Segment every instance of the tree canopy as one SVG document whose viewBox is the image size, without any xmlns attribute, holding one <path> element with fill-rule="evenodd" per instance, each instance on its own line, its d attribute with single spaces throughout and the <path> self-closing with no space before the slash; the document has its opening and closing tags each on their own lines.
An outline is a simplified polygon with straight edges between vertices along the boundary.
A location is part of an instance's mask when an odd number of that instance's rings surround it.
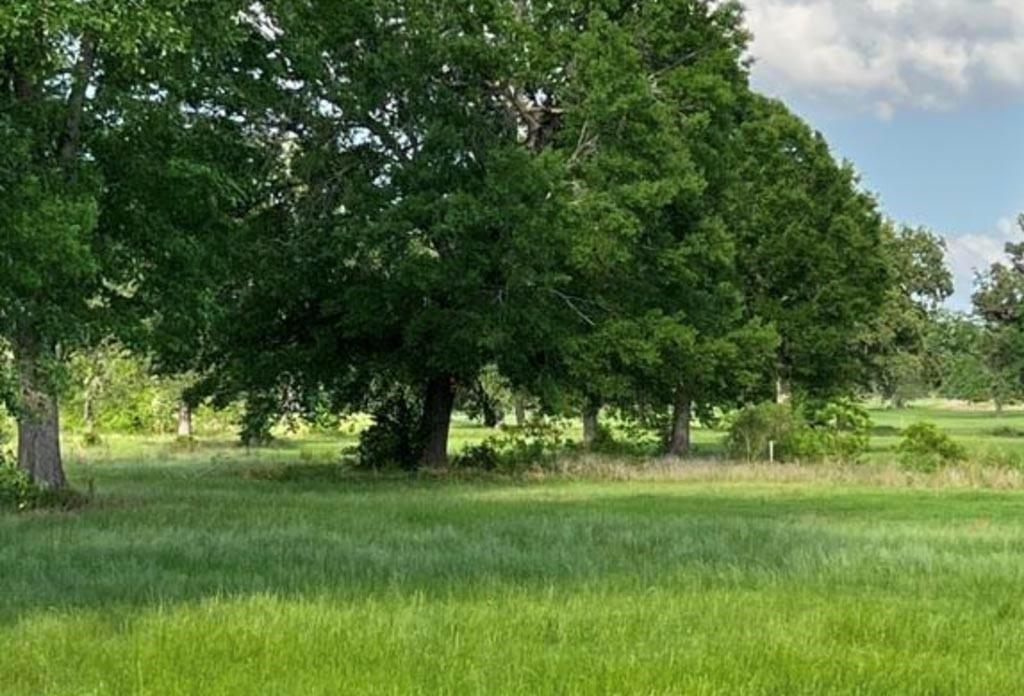
<svg viewBox="0 0 1024 696">
<path fill-rule="evenodd" d="M 748 84 L 747 33 L 738 3 L 701 0 L 470 3 L 435 0 L 92 2 L 14 3 L 0 10 L 0 221 L 5 228 L 0 285 L 0 335 L 17 357 L 20 388 L 8 399 L 20 414 L 23 465 L 38 479 L 61 486 L 52 368 L 75 346 L 98 345 L 112 335 L 146 354 L 153 370 L 191 375 L 186 400 L 246 401 L 247 432 L 258 434 L 280 412 L 370 411 L 376 424 L 363 436 L 366 456 L 407 466 L 444 464 L 451 415 L 459 390 L 479 390 L 481 376 L 552 411 L 614 409 L 660 433 L 669 454 L 686 453 L 691 419 L 771 396 L 777 382 L 806 395 L 835 395 L 863 383 L 872 363 L 863 339 L 943 299 L 949 276 L 923 277 L 940 251 L 926 232 L 891 232 L 850 165 L 836 162 L 824 140 L 780 103 L 757 95 Z"/>
</svg>

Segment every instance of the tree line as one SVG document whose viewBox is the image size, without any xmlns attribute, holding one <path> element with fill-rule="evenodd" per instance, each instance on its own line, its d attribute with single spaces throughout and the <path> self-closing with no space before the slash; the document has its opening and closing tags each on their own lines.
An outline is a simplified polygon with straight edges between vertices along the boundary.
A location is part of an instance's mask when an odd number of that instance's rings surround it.
<svg viewBox="0 0 1024 696">
<path fill-rule="evenodd" d="M 895 399 L 932 341 L 974 341 L 979 324 L 949 320 L 946 333 L 931 331 L 951 284 L 941 240 L 926 230 L 899 227 L 885 219 L 849 163 L 837 161 L 825 140 L 780 102 L 757 94 L 749 84 L 748 32 L 739 3 L 704 0 L 488 0 L 470 3 L 441 0 L 134 0 L 129 2 L 13 0 L 0 7 L 0 305 L 4 400 L 18 421 L 18 463 L 41 485 L 63 487 L 57 393 L 69 362 L 113 341 L 142 356 L 153 373 L 182 379 L 183 413 L 200 403 L 245 403 L 245 436 L 257 439 L 281 413 L 368 412 L 375 422 L 363 435 L 367 453 L 408 467 L 443 465 L 455 403 L 474 401 L 484 378 L 543 411 L 580 414 L 591 437 L 605 408 L 661 434 L 668 454 L 688 452 L 690 423 L 725 409 L 778 397 L 828 398 L 875 384 Z M 1010 370 L 1017 332 L 1019 317 L 1021 264 L 992 270 L 975 301 Z"/>
</svg>

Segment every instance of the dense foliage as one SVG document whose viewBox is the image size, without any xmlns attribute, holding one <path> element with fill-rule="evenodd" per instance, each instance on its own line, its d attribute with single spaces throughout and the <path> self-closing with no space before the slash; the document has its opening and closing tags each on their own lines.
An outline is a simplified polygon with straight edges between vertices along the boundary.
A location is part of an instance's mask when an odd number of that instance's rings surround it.
<svg viewBox="0 0 1024 696">
<path fill-rule="evenodd" d="M 604 412 L 678 456 L 690 451 L 690 423 L 771 398 L 830 403 L 868 387 L 897 403 L 923 390 L 951 387 L 966 361 L 936 351 L 961 335 L 941 337 L 937 307 L 951 292 L 942 243 L 933 233 L 888 224 L 850 165 L 835 161 L 825 140 L 779 102 L 757 95 L 748 84 L 747 31 L 739 4 L 701 0 L 567 2 L 370 0 L 263 3 L 217 0 L 78 3 L 15 2 L 0 9 L 0 219 L 4 227 L 0 305 L 4 400 L 19 419 L 19 463 L 37 482 L 61 487 L 58 402 L 72 409 L 65 421 L 92 436 L 97 429 L 191 433 L 194 408 L 245 405 L 237 418 L 247 444 L 266 442 L 280 417 L 324 424 L 355 411 L 374 415 L 359 452 L 367 466 L 443 466 L 453 409 L 475 413 L 490 425 L 531 415 L 583 415 L 586 446 L 607 446 L 611 431 L 598 421 Z M 982 300 L 987 332 L 972 350 L 995 376 L 1015 370 L 1015 330 L 997 298 L 1014 276 L 994 270 Z M 812 412 L 802 405 L 789 450 L 808 457 L 853 456 L 862 444 L 840 412 Z"/>
</svg>

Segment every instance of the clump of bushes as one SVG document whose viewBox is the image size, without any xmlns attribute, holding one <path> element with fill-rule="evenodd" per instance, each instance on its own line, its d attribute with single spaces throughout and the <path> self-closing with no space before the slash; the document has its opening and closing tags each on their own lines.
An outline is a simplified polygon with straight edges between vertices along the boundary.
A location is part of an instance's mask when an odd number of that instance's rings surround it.
<svg viewBox="0 0 1024 696">
<path fill-rule="evenodd" d="M 541 419 L 536 419 L 523 426 L 504 427 L 500 433 L 487 439 L 483 443 L 465 448 L 462 452 L 452 459 L 452 468 L 489 471 L 516 472 L 535 466 L 544 466 L 552 463 L 560 452 L 565 451 L 569 444 L 560 426 L 556 423 Z"/>
<path fill-rule="evenodd" d="M 34 484 L 26 472 L 18 467 L 13 457 L 4 452 L 0 451 L 0 511 L 7 510 L 23 510 L 35 506 L 41 492 Z"/>
<path fill-rule="evenodd" d="M 932 423 L 918 422 L 905 429 L 903 438 L 897 450 L 902 467 L 916 471 L 929 472 L 936 471 L 944 467 L 964 461 L 967 457 L 966 449 Z"/>
<path fill-rule="evenodd" d="M 867 451 L 869 443 L 872 424 L 869 413 L 860 405 L 849 399 L 842 399 L 833 401 L 810 403 L 804 409 L 804 416 L 807 427 L 798 430 L 796 438 L 804 444 L 796 450 L 798 457 L 811 460 L 834 459 L 842 461 L 855 461 Z"/>
<path fill-rule="evenodd" d="M 419 424 L 419 414 L 422 408 L 421 399 L 410 390 L 398 389 L 382 396 L 374 409 L 372 424 L 361 433 L 356 453 L 356 463 L 362 469 L 385 469 L 394 468 L 412 470 L 418 466 L 418 457 L 425 439 Z"/>
<path fill-rule="evenodd" d="M 51 491 L 37 486 L 23 469 L 18 467 L 15 458 L 9 453 L 0 450 L 0 512 L 19 511 L 41 508 L 73 508 L 85 502 L 85 498 L 70 490 Z"/>
<path fill-rule="evenodd" d="M 726 444 L 730 458 L 748 461 L 765 460 L 769 458 L 770 443 L 775 441 L 777 449 L 780 443 L 791 441 L 800 425 L 792 408 L 787 405 L 772 403 L 764 403 L 745 407 L 734 414 L 731 419 Z"/>
<path fill-rule="evenodd" d="M 807 402 L 796 408 L 785 404 L 765 403 L 740 409 L 731 419 L 727 441 L 728 454 L 733 458 L 747 461 L 768 460 L 771 441 L 775 443 L 775 460 L 787 462 L 855 461 L 867 450 L 871 427 L 870 417 L 864 408 L 850 400 Z"/>
</svg>

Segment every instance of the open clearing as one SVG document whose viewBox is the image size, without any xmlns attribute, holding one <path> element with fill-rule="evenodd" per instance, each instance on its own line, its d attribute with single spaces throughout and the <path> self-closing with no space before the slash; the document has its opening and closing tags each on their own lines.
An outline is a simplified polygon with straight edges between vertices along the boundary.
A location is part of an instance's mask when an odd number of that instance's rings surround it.
<svg viewBox="0 0 1024 696">
<path fill-rule="evenodd" d="M 0 516 L 0 694 L 427 693 L 1010 693 L 1018 690 L 1024 663 L 1024 492 L 949 485 L 869 485 L 873 463 L 844 482 L 811 473 L 799 480 L 765 473 L 734 480 L 698 476 L 643 480 L 493 479 L 469 481 L 339 475 L 324 463 L 339 442 L 304 440 L 250 453 L 213 442 L 193 452 L 178 452 L 167 442 L 110 439 L 110 447 L 70 458 L 74 485 L 97 487 L 94 503 L 76 512 Z M 1024 415 L 923 410 L 879 415 L 882 425 L 926 416 L 975 446 L 1013 448 L 1014 440 L 987 435 L 994 428 L 1024 423 Z"/>
</svg>

